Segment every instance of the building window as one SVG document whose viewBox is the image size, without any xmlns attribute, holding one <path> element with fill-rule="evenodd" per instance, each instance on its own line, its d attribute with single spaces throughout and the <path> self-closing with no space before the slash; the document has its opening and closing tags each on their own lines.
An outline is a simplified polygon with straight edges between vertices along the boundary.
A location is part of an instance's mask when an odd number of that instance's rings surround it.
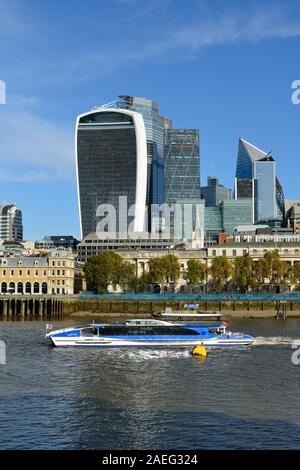
<svg viewBox="0 0 300 470">
<path fill-rule="evenodd" d="M 3 276 L 7 275 L 6 274 L 6 270 L 3 270 Z"/>
<path fill-rule="evenodd" d="M 212 250 L 212 256 L 214 256 L 215 258 L 216 254 L 216 250 Z"/>
<path fill-rule="evenodd" d="M 22 270 L 19 270 L 19 276 L 22 276 Z"/>
<path fill-rule="evenodd" d="M 59 277 L 60 273 L 60 270 L 57 270 L 57 274 Z"/>
<path fill-rule="evenodd" d="M 243 252 L 243 256 L 246 256 L 247 254 L 247 250 L 244 249 Z"/>
<path fill-rule="evenodd" d="M 226 256 L 226 250 L 222 250 L 222 255 L 225 256 Z"/>
<path fill-rule="evenodd" d="M 11 276 L 14 276 L 14 270 L 11 270 Z"/>
<path fill-rule="evenodd" d="M 27 274 L 29 277 L 30 275 L 30 271 L 28 269 Z"/>
</svg>

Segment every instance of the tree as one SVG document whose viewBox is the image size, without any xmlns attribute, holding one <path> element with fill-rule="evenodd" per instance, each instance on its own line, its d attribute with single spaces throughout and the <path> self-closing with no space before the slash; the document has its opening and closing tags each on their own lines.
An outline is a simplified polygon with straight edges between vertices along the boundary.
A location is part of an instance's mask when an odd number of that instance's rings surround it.
<svg viewBox="0 0 300 470">
<path fill-rule="evenodd" d="M 155 283 L 159 284 L 162 288 L 166 278 L 166 271 L 164 262 L 162 257 L 156 257 L 149 260 L 149 270 L 151 278 L 153 283 Z"/>
<path fill-rule="evenodd" d="M 121 269 L 123 261 L 121 256 L 113 252 L 104 252 L 97 255 L 90 257 L 86 264 L 84 265 L 83 270 L 86 278 L 88 289 L 96 290 L 99 293 L 103 292 L 107 292 L 109 285 L 112 285 L 115 289 L 119 282 Z"/>
<path fill-rule="evenodd" d="M 148 272 L 145 272 L 139 277 L 135 279 L 135 287 L 137 292 L 145 292 L 149 291 L 149 288 L 150 286 L 153 282 L 153 280 L 150 272 L 146 271 Z"/>
<path fill-rule="evenodd" d="M 281 260 L 280 256 L 278 251 L 273 251 L 265 253 L 264 258 L 267 264 L 267 274 L 266 279 L 267 277 L 271 289 L 274 293 L 276 285 L 280 284 L 285 282 L 288 276 L 289 267 L 287 263 Z"/>
<path fill-rule="evenodd" d="M 118 283 L 123 290 L 129 289 L 134 290 L 135 286 L 136 278 L 135 268 L 134 264 L 131 263 L 127 261 L 123 261 L 120 267 L 120 269 L 118 277 Z"/>
<path fill-rule="evenodd" d="M 165 279 L 167 283 L 176 283 L 178 280 L 180 276 L 180 265 L 177 257 L 171 254 L 169 254 L 162 258 L 165 268 Z"/>
<path fill-rule="evenodd" d="M 300 264 L 299 262 L 295 262 L 290 268 L 289 275 L 290 273 L 290 282 L 295 286 L 296 290 L 299 290 L 300 286 Z"/>
<path fill-rule="evenodd" d="M 235 258 L 233 265 L 233 274 L 232 279 L 234 288 L 243 292 L 248 292 L 249 289 L 255 287 L 254 264 L 253 258 L 244 256 L 239 257 Z"/>
<path fill-rule="evenodd" d="M 268 276 L 268 264 L 265 258 L 262 258 L 253 264 L 253 274 L 254 286 L 257 290 L 261 290 L 261 289 L 265 282 L 265 280 Z"/>
<path fill-rule="evenodd" d="M 190 259 L 187 263 L 187 268 L 185 272 L 184 277 L 187 282 L 191 287 L 201 283 L 204 281 L 207 270 L 206 266 L 200 261 L 195 259 Z"/>
<path fill-rule="evenodd" d="M 230 262 L 227 257 L 223 256 L 219 256 L 214 258 L 211 265 L 210 269 L 210 273 L 212 278 L 211 282 L 213 290 L 220 292 L 226 290 L 229 281 L 232 275 L 233 270 Z"/>
<path fill-rule="evenodd" d="M 175 283 L 178 281 L 180 274 L 180 265 L 177 257 L 171 254 L 163 257 L 159 257 L 153 258 L 149 260 L 149 271 L 153 282 L 159 284 L 162 290 L 164 284 L 169 282 Z"/>
</svg>

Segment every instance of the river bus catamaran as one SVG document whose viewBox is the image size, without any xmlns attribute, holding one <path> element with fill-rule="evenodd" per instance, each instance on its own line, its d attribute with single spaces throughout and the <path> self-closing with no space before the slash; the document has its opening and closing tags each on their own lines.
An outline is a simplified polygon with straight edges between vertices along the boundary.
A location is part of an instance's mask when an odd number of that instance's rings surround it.
<svg viewBox="0 0 300 470">
<path fill-rule="evenodd" d="M 153 319 L 137 319 L 113 324 L 91 324 L 83 326 L 76 326 L 53 331 L 49 331 L 50 324 L 46 326 L 46 337 L 55 347 L 90 347 L 103 348 L 126 347 L 193 347 L 200 344 L 207 346 L 217 347 L 224 346 L 245 346 L 249 345 L 254 341 L 252 336 L 241 333 L 227 331 L 227 324 L 223 323 L 207 325 L 201 324 L 182 324 Z"/>
</svg>

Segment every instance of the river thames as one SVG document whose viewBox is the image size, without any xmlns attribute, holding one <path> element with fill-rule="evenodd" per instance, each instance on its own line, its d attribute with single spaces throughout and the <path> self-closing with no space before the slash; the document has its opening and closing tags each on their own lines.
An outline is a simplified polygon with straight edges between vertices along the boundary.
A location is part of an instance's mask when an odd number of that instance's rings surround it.
<svg viewBox="0 0 300 470">
<path fill-rule="evenodd" d="M 7 365 L 0 365 L 0 449 L 223 449 L 300 449 L 300 366 L 292 363 L 292 342 L 300 337 L 300 320 L 290 319 L 286 322 L 271 320 L 244 320 L 231 322 L 229 330 L 249 333 L 256 338 L 253 346 L 245 348 L 210 349 L 205 359 L 191 356 L 190 350 L 144 349 L 55 349 L 44 341 L 45 322 L 0 322 L 0 339 L 6 341 Z M 69 326 L 79 321 L 70 320 L 53 322 L 54 327 Z M 90 319 L 79 319 L 83 324 Z"/>
</svg>

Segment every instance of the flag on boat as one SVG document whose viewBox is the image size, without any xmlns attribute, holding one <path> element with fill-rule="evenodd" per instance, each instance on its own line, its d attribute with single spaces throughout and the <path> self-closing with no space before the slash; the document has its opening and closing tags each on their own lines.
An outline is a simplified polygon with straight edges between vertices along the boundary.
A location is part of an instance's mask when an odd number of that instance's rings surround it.
<svg viewBox="0 0 300 470">
<path fill-rule="evenodd" d="M 52 324 L 48 324 L 47 322 L 46 327 L 46 329 L 53 329 L 53 325 Z"/>
</svg>

